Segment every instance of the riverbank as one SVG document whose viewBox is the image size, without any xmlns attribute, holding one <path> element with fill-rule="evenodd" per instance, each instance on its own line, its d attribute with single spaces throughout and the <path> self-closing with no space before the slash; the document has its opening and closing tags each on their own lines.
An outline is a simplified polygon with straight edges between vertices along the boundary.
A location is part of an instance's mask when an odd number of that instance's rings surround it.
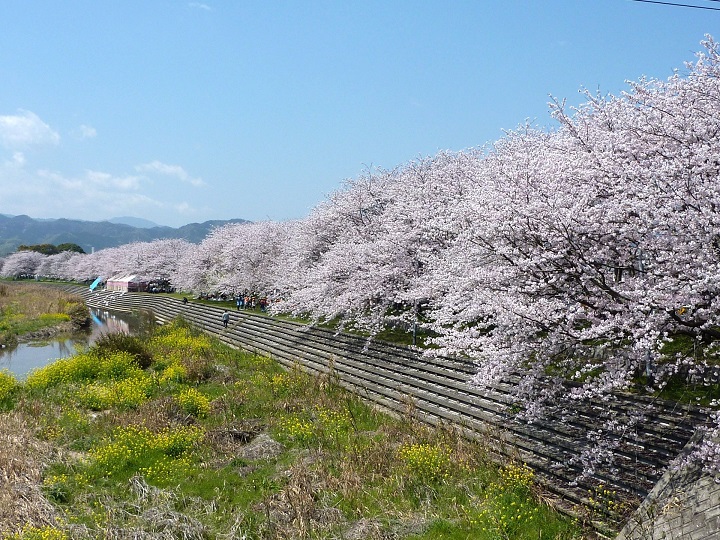
<svg viewBox="0 0 720 540">
<path fill-rule="evenodd" d="M 482 445 L 468 441 L 450 429 L 432 429 L 416 421 L 411 410 L 402 418 L 389 418 L 339 387 L 331 376 L 312 377 L 297 370 L 284 371 L 274 360 L 228 348 L 177 320 L 141 337 L 111 335 L 81 354 L 41 369 L 0 397 L 0 441 L 9 441 L 0 463 L 9 478 L 0 498 L 0 529 L 8 539 L 133 538 L 253 538 L 275 540 L 288 538 L 423 539 L 452 538 L 579 539 L 584 531 L 543 503 L 530 470 L 517 463 L 493 464 Z"/>
<path fill-rule="evenodd" d="M 0 282 L 0 346 L 9 346 L 16 343 L 49 338 L 66 333 L 76 332 L 86 328 L 89 322 L 87 307 L 81 297 L 64 292 L 33 284 L 9 282 Z"/>
<path fill-rule="evenodd" d="M 45 327 L 16 336 L 16 341 L 19 343 L 24 343 L 33 341 L 49 339 L 72 334 L 77 332 L 78 330 L 76 325 L 70 322 L 64 322 L 51 326 Z"/>
</svg>

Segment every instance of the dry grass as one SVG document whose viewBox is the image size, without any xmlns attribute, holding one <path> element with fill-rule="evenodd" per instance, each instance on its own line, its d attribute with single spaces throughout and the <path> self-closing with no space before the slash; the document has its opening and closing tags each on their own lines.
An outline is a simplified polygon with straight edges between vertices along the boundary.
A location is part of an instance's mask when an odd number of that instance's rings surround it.
<svg viewBox="0 0 720 540">
<path fill-rule="evenodd" d="M 211 503 L 195 498 L 184 498 L 171 490 L 157 488 L 150 485 L 140 476 L 133 476 L 128 482 L 129 499 L 121 505 L 111 498 L 97 498 L 92 494 L 88 494 L 88 500 L 79 500 L 76 504 L 100 507 L 108 519 L 108 524 L 100 528 L 73 524 L 68 527 L 69 538 L 102 538 L 106 540 L 206 540 L 211 537 L 207 527 L 189 514 L 209 515 L 216 512 Z M 177 506 L 183 506 L 187 512 L 178 512 Z"/>
<path fill-rule="evenodd" d="M 52 329 L 51 333 L 76 331 L 87 325 L 88 319 L 88 311 L 82 298 L 64 292 L 53 288 L 35 284 L 7 283 L 0 283 L 0 343 L 7 344 L 14 344 L 20 336 L 46 337 L 48 329 Z"/>
<path fill-rule="evenodd" d="M 77 410 L 70 391 L 63 387 L 40 393 L 27 390 L 17 398 L 14 412 L 0 414 L 0 533 L 20 530 L 24 526 L 56 525 L 71 538 L 223 540 L 253 538 L 265 540 L 339 538 L 346 540 L 391 540 L 426 533 L 435 519 L 469 522 L 470 516 L 462 501 L 475 501 L 496 473 L 495 467 L 481 473 L 488 458 L 481 445 L 465 439 L 459 430 L 446 427 L 432 428 L 419 421 L 412 403 L 394 421 L 382 417 L 377 410 L 367 408 L 337 386 L 333 376 L 309 377 L 296 370 L 282 371 L 268 359 L 239 355 L 229 356 L 227 370 L 212 370 L 213 377 L 195 385 L 212 399 L 210 418 L 197 418 L 185 413 L 175 398 L 185 386 L 173 383 L 135 409 L 109 409 L 98 412 Z M 140 426 L 155 433 L 190 424 L 201 426 L 205 432 L 191 468 L 176 467 L 183 476 L 169 476 L 170 481 L 144 480 L 141 465 L 134 464 L 129 478 L 123 474 L 100 479 L 84 463 L 82 451 L 97 448 L 116 427 Z M 437 447 L 452 456 L 452 479 L 428 481 L 399 456 L 399 449 L 419 444 Z M 297 438 L 286 419 L 298 417 L 315 426 L 312 438 Z M 43 495 L 42 479 L 47 496 L 57 504 L 57 512 Z M 61 512 L 66 520 L 59 526 L 55 521 Z"/>
<path fill-rule="evenodd" d="M 68 302 L 79 300 L 77 298 L 62 291 L 51 287 L 47 287 L 31 284 L 2 284 L 0 286 L 4 292 L 0 296 L 0 311 L 4 310 L 9 307 L 20 310 L 25 315 L 29 317 L 38 317 L 43 314 L 50 313 L 62 313 L 67 306 Z"/>
<path fill-rule="evenodd" d="M 255 510 L 267 517 L 261 536 L 270 540 L 291 539 L 303 539 L 344 522 L 343 514 L 337 509 L 323 505 L 319 499 L 319 495 L 325 488 L 326 478 L 322 477 L 322 472 L 301 460 L 282 473 L 287 477 L 287 482 L 280 492 L 271 496 L 256 506 Z"/>
<path fill-rule="evenodd" d="M 56 456 L 49 444 L 37 439 L 28 423 L 27 418 L 20 414 L 12 412 L 0 416 L 0 500 L 0 531 L 12 531 L 20 529 L 25 525 L 38 526 L 54 524 L 58 515 L 55 509 L 45 497 L 41 490 L 43 471 L 46 464 L 55 460 Z"/>
</svg>

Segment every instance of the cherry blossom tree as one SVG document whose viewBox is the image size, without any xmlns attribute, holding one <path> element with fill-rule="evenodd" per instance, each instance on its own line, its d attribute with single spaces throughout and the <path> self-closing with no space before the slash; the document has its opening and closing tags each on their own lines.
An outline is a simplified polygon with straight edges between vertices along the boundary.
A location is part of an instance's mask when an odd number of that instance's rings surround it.
<svg viewBox="0 0 720 540">
<path fill-rule="evenodd" d="M 179 264 L 195 246 L 185 240 L 175 239 L 165 239 L 149 242 L 138 242 L 121 246 L 99 250 L 91 254 L 83 254 L 68 252 L 44 257 L 36 272 L 43 277 L 69 279 L 79 281 L 93 280 L 99 276 L 107 278 L 119 274 L 134 274 L 145 280 L 171 280 L 177 275 Z"/>
<path fill-rule="evenodd" d="M 1 269 L 0 270 L 0 276 L 8 278 L 29 277 L 34 277 L 40 264 L 41 264 L 45 256 L 39 253 L 32 251 L 19 251 L 6 257 Z"/>
<path fill-rule="evenodd" d="M 392 324 L 411 329 L 419 321 L 435 333 L 432 354 L 457 355 L 477 361 L 477 384 L 491 384 L 510 375 L 518 380 L 517 398 L 529 420 L 551 408 L 647 383 L 657 390 L 674 377 L 693 376 L 717 359 L 720 325 L 720 56 L 718 45 L 708 36 L 696 62 L 666 80 L 640 79 L 618 96 L 585 93 L 586 103 L 572 110 L 556 99 L 550 105 L 554 131 L 522 125 L 489 147 L 420 158 L 391 170 L 374 169 L 348 181 L 299 222 L 235 224 L 214 229 L 198 247 L 176 239 L 134 243 L 93 253 L 46 257 L 29 251 L 11 255 L 0 262 L 0 275 L 70 276 L 82 280 L 118 274 L 136 274 L 147 279 L 169 279 L 179 289 L 196 292 L 251 293 L 277 296 L 273 311 L 305 315 L 314 320 L 338 320 L 373 332 Z M 707 445 L 696 455 L 719 470 L 717 449 Z"/>
<path fill-rule="evenodd" d="M 170 282 L 176 279 L 181 264 L 190 254 L 196 245 L 182 239 L 160 239 L 145 243 L 136 244 L 136 273 L 141 279 L 166 281 Z"/>
<path fill-rule="evenodd" d="M 203 293 L 213 293 L 217 292 L 233 295 L 247 292 L 260 295 L 272 295 L 277 289 L 275 267 L 284 256 L 283 251 L 288 238 L 295 226 L 292 222 L 282 223 L 266 221 L 253 223 L 230 224 L 214 229 L 181 263 L 173 281 L 178 288 Z"/>
<path fill-rule="evenodd" d="M 81 254 L 70 251 L 65 251 L 52 255 L 46 256 L 38 266 L 36 271 L 38 275 L 44 278 L 57 279 L 71 279 L 74 277 L 68 273 L 68 261 Z"/>
<path fill-rule="evenodd" d="M 67 273 L 75 280 L 80 282 L 91 281 L 99 277 L 109 277 L 113 273 L 107 272 L 108 268 L 101 264 L 106 255 L 105 250 L 100 250 L 90 254 L 85 254 L 69 259 L 66 264 Z"/>
<path fill-rule="evenodd" d="M 720 119 L 719 59 L 715 43 L 708 39 L 706 49 L 685 78 L 677 74 L 667 81 L 641 80 L 622 96 L 588 96 L 588 103 L 569 114 L 561 103 L 553 103 L 553 113 L 562 126 L 554 133 L 540 133 L 524 128 L 500 140 L 484 162 L 484 178 L 462 204 L 467 219 L 452 247 L 445 251 L 429 279 L 447 292 L 432 311 L 442 353 L 467 355 L 478 360 L 478 382 L 489 383 L 509 374 L 521 376 L 518 392 L 529 416 L 541 413 L 543 408 L 557 405 L 561 394 L 577 399 L 630 387 L 642 373 L 650 373 L 659 387 L 686 366 L 691 374 L 705 362 L 695 346 L 669 356 L 665 345 L 684 335 L 706 344 L 718 339 L 719 193 L 717 189 Z M 574 388 L 547 384 L 572 380 L 578 383 Z"/>
<path fill-rule="evenodd" d="M 357 179 L 347 181 L 342 189 L 332 194 L 298 226 L 298 233 L 291 244 L 280 289 L 284 291 L 283 300 L 276 308 L 321 319 L 337 319 L 374 331 L 390 324 L 399 324 L 412 329 L 421 309 L 426 304 L 428 291 L 422 277 L 430 259 L 439 253 L 452 237 L 451 230 L 444 221 L 447 207 L 461 195 L 477 163 L 477 152 L 467 151 L 462 153 L 443 152 L 434 157 L 419 159 L 390 171 L 369 171 Z"/>
</svg>

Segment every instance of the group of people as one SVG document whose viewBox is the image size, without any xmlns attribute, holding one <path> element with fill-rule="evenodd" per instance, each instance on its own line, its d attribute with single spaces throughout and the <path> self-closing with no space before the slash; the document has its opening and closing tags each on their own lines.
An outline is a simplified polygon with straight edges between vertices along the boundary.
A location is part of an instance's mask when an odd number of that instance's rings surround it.
<svg viewBox="0 0 720 540">
<path fill-rule="evenodd" d="M 263 297 L 258 300 L 255 296 L 245 295 L 240 295 L 235 298 L 237 310 L 246 309 L 254 309 L 259 306 L 259 307 L 262 312 L 266 311 L 268 302 L 266 297 Z"/>
<path fill-rule="evenodd" d="M 257 296 L 249 294 L 235 296 L 234 299 L 238 310 L 243 309 L 255 309 L 259 307 L 262 312 L 266 311 L 268 303 L 267 297 L 260 297 L 258 300 Z M 209 294 L 205 293 L 200 293 L 197 299 L 206 300 L 227 301 L 233 298 L 233 296 L 225 293 L 213 293 Z"/>
<path fill-rule="evenodd" d="M 267 312 L 268 301 L 267 297 L 262 297 L 258 300 L 255 296 L 249 295 L 236 295 L 235 300 L 237 310 L 253 309 L 253 310 L 259 307 L 261 312 Z M 211 294 L 213 295 L 202 294 L 198 297 L 201 299 L 211 299 L 226 300 L 227 297 L 224 293 L 220 295 Z M 230 314 L 226 308 L 221 317 L 222 322 L 224 327 L 227 328 L 230 320 Z M 187 297 L 183 297 L 182 300 L 183 304 L 187 304 L 188 301 Z"/>
<path fill-rule="evenodd" d="M 266 297 L 263 297 L 258 300 L 255 296 L 245 295 L 238 295 L 235 299 L 237 310 L 252 309 L 259 307 L 262 312 L 266 312 L 268 301 Z M 230 320 L 230 314 L 226 308 L 223 313 L 221 319 L 224 327 L 227 328 Z"/>
</svg>

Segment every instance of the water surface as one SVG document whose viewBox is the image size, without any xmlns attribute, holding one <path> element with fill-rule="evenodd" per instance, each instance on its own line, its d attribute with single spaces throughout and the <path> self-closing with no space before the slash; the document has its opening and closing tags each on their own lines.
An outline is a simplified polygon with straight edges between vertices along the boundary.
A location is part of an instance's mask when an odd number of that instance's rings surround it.
<svg viewBox="0 0 720 540">
<path fill-rule="evenodd" d="M 113 312 L 91 308 L 90 315 L 93 324 L 89 333 L 59 336 L 55 338 L 19 343 L 17 346 L 0 349 L 0 370 L 7 369 L 19 379 L 24 379 L 31 370 L 42 367 L 58 359 L 68 357 L 89 346 L 106 333 L 122 332 L 130 334 L 138 330 L 139 322 L 129 314 Z"/>
</svg>

